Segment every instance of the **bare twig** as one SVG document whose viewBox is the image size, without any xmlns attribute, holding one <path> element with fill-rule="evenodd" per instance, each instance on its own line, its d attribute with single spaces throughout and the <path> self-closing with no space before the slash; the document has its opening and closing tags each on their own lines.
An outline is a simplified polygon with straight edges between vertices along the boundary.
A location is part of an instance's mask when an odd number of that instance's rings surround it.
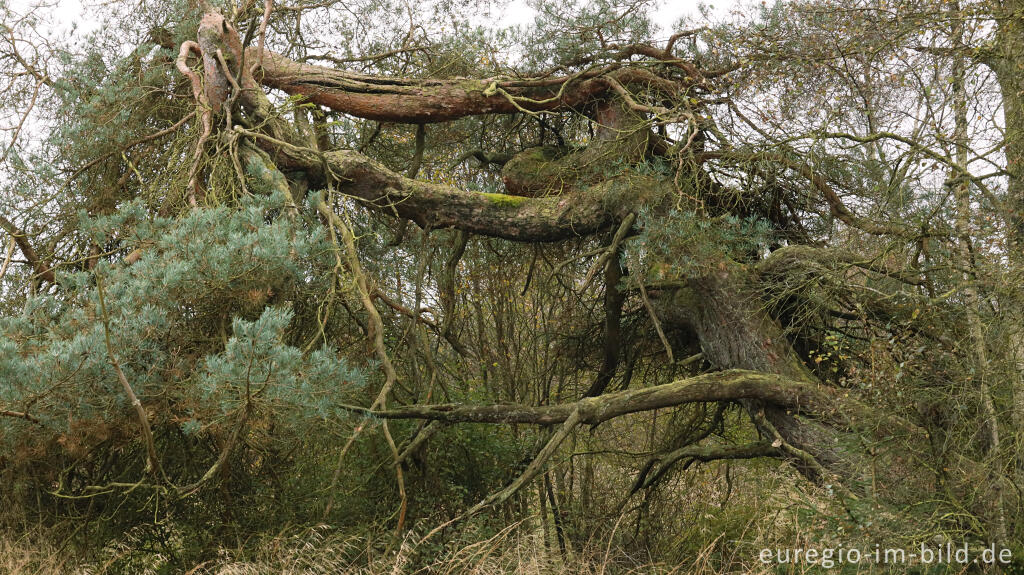
<svg viewBox="0 0 1024 575">
<path fill-rule="evenodd" d="M 652 321 L 652 323 L 666 352 L 669 365 L 674 362 L 672 349 L 670 344 L 667 339 L 656 313 L 648 297 L 643 281 L 638 282 L 640 294 L 645 307 Z"/>
<path fill-rule="evenodd" d="M 193 111 L 181 118 L 178 122 L 167 128 L 140 138 L 133 141 L 118 150 L 111 151 L 91 160 L 76 170 L 68 177 L 68 182 L 75 180 L 83 173 L 100 162 L 116 154 L 122 154 L 130 149 L 143 143 L 148 142 L 172 133 L 176 131 L 197 113 Z"/>
<path fill-rule="evenodd" d="M 227 443 L 222 449 L 216 460 L 200 479 L 191 484 L 178 488 L 177 493 L 180 497 L 184 497 L 196 492 L 204 485 L 214 478 L 227 462 L 228 457 L 238 442 L 249 416 L 251 409 L 250 403 L 246 403 L 242 410 L 240 418 Z"/>
<path fill-rule="evenodd" d="M 193 51 L 201 56 L 201 49 L 198 43 L 191 41 L 182 42 L 176 62 L 177 69 L 191 81 L 194 98 L 201 111 L 202 131 L 196 146 L 192 165 L 190 169 L 188 186 L 189 190 L 189 201 L 192 206 L 197 206 L 198 186 L 197 175 L 204 145 L 212 132 L 212 110 L 206 97 L 201 78 L 198 74 L 189 68 L 187 61 L 188 55 Z"/>
<path fill-rule="evenodd" d="M 386 348 L 384 340 L 384 325 L 380 315 L 373 302 L 373 294 L 359 260 L 353 233 L 345 223 L 330 207 L 325 201 L 320 201 L 317 207 L 322 216 L 327 220 L 331 239 L 339 249 L 343 244 L 348 268 L 355 278 L 361 303 L 369 316 L 369 336 L 373 343 L 385 377 L 385 382 L 372 405 L 386 410 L 387 399 L 397 380 L 397 375 Z M 381 423 L 383 432 L 394 459 L 394 465 L 400 500 L 400 506 L 396 532 L 403 532 L 407 502 L 404 478 L 398 450 L 386 421 Z M 365 426 L 361 423 L 343 448 L 339 456 L 338 466 L 335 471 L 332 486 L 336 483 L 341 467 L 341 462 L 350 447 Z M 329 512 L 333 499 L 333 490 L 324 514 Z"/>
<path fill-rule="evenodd" d="M 147 454 L 146 473 L 152 473 L 158 471 L 162 473 L 157 456 L 156 450 L 151 428 L 146 411 L 133 389 L 121 367 L 114 351 L 110 335 L 109 317 L 105 302 L 102 276 L 98 271 L 96 275 L 97 291 L 101 314 L 105 344 L 109 358 L 124 391 L 135 411 L 139 420 L 142 431 L 143 440 Z"/>
<path fill-rule="evenodd" d="M 7 410 L 0 410 L 0 416 L 5 417 L 9 417 L 23 419 L 33 423 L 39 424 L 40 422 L 37 418 L 26 412 L 19 412 Z"/>
<path fill-rule="evenodd" d="M 548 441 L 540 452 L 520 475 L 506 487 L 497 492 L 493 493 L 462 514 L 436 527 L 424 536 L 419 542 L 422 543 L 447 527 L 470 518 L 496 504 L 503 503 L 537 476 L 544 468 L 547 462 L 573 430 L 581 423 L 581 406 L 572 411 L 555 434 Z"/>
<path fill-rule="evenodd" d="M 620 224 L 612 239 L 610 244 L 590 268 L 583 281 L 583 289 L 587 288 L 598 270 L 602 269 L 609 260 L 618 254 L 618 248 L 627 235 L 636 219 L 636 213 L 629 213 Z"/>
<path fill-rule="evenodd" d="M 259 29 L 258 49 L 257 60 L 250 72 L 254 74 L 256 70 L 262 68 L 263 55 L 265 44 L 266 31 L 271 13 L 273 9 L 273 0 L 265 0 L 263 17 Z"/>
<path fill-rule="evenodd" d="M 3 264 L 0 268 L 0 280 L 4 277 L 12 260 L 13 252 L 16 242 L 15 238 L 12 236 L 9 241 L 4 260 Z"/>
</svg>

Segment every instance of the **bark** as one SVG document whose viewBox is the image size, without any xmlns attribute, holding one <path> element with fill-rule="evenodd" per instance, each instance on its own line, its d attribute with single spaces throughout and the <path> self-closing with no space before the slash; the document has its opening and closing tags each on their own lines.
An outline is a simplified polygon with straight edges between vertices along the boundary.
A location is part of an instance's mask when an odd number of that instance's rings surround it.
<svg viewBox="0 0 1024 575">
<path fill-rule="evenodd" d="M 667 309 L 661 313 L 665 321 L 682 325 L 694 331 L 701 343 L 705 358 L 714 366 L 724 369 L 741 369 L 776 375 L 792 381 L 813 385 L 816 380 L 797 355 L 783 333 L 780 325 L 765 313 L 753 273 L 738 264 L 723 264 L 719 270 L 703 277 L 691 279 L 669 299 Z M 841 436 L 841 431 L 812 421 L 801 420 L 792 407 L 757 397 L 749 397 L 741 402 L 764 437 L 771 438 L 777 432 L 786 443 L 810 455 L 829 472 L 853 484 L 861 479 L 856 472 L 858 454 L 840 452 L 837 446 L 849 444 Z M 819 482 L 826 479 L 812 463 L 796 461 L 797 468 L 810 479 Z"/>
<path fill-rule="evenodd" d="M 594 140 L 582 149 L 572 149 L 562 146 L 544 146 L 529 148 L 514 156 L 503 166 L 502 177 L 507 193 L 531 197 L 554 195 L 597 184 L 608 179 L 614 173 L 613 167 L 635 165 L 654 152 L 657 140 L 651 130 L 651 121 L 625 104 L 620 97 L 600 99 L 594 103 L 592 117 L 596 127 Z"/>
<path fill-rule="evenodd" d="M 621 321 L 622 311 L 625 300 L 625 294 L 618 285 L 623 276 L 620 260 L 620 254 L 616 246 L 615 251 L 605 264 L 605 270 L 604 274 L 605 284 L 604 309 L 605 313 L 604 332 L 604 354 L 602 366 L 595 381 L 585 393 L 583 397 L 595 397 L 603 394 L 615 375 L 621 353 Z"/>
<path fill-rule="evenodd" d="M 805 381 L 798 381 L 782 376 L 747 370 L 725 370 L 701 375 L 653 387 L 608 393 L 598 397 L 588 397 L 572 403 L 543 406 L 512 404 L 480 405 L 447 404 L 406 406 L 385 411 L 378 411 L 352 406 L 347 407 L 352 411 L 384 419 L 421 419 L 455 423 L 511 423 L 549 425 L 563 423 L 578 411 L 580 424 L 595 425 L 629 414 L 701 402 L 757 400 L 845 429 L 850 429 L 874 422 L 875 416 L 870 408 L 842 395 Z M 909 427 L 904 423 L 896 423 L 901 427 Z"/>
<path fill-rule="evenodd" d="M 778 323 L 771 320 L 763 310 L 763 304 L 758 291 L 758 283 L 751 271 L 736 263 L 723 263 L 717 271 L 698 278 L 688 280 L 685 287 L 674 294 L 664 316 L 666 321 L 684 324 L 694 330 L 700 338 L 706 359 L 717 367 L 756 370 L 777 374 L 799 381 L 814 381 L 814 377 L 793 352 Z"/>
<path fill-rule="evenodd" d="M 970 194 L 970 182 L 953 174 L 956 209 L 955 226 L 958 238 L 958 249 L 963 269 L 963 290 L 970 337 L 976 363 L 975 370 L 978 392 L 988 436 L 988 449 L 990 453 L 998 453 L 1000 446 L 1000 432 L 996 417 L 996 411 L 989 381 L 988 355 L 984 332 L 984 326 L 979 313 L 980 300 L 972 262 L 970 243 L 971 201 Z M 953 72 L 950 79 L 953 96 L 954 122 L 954 143 L 956 147 L 956 162 L 962 166 L 968 166 L 968 104 L 967 100 L 965 58 L 963 54 L 963 15 L 958 4 L 954 3 L 950 8 L 953 24 L 950 36 L 956 52 L 953 57 Z M 993 484 L 996 488 L 995 501 L 996 512 L 992 527 L 993 534 L 998 541 L 1006 541 L 1006 520 L 1003 494 L 997 489 L 1000 483 L 997 479 Z"/>
<path fill-rule="evenodd" d="M 589 235 L 610 229 L 641 204 L 660 201 L 668 189 L 668 183 L 656 177 L 625 174 L 567 194 L 537 198 L 529 198 L 507 194 L 472 192 L 444 185 L 405 178 L 366 156 L 354 151 L 342 150 L 317 155 L 295 150 L 288 152 L 290 167 L 305 167 L 312 171 L 326 164 L 340 191 L 359 200 L 367 207 L 412 220 L 422 227 L 431 229 L 454 228 L 477 234 L 527 242 L 548 242 Z"/>
<path fill-rule="evenodd" d="M 307 142 L 290 124 L 273 116 L 266 95 L 256 87 L 238 50 L 237 33 L 218 15 L 207 15 L 200 26 L 199 37 L 204 59 L 210 51 L 223 55 L 226 66 L 207 68 L 207 86 L 218 86 L 236 81 L 224 74 L 239 76 L 241 91 L 237 96 L 238 109 L 248 118 L 248 124 L 263 126 L 259 132 L 236 125 L 232 128 L 235 134 L 248 137 L 271 156 L 272 164 L 252 155 L 244 159 L 263 164 L 268 171 L 302 171 L 313 188 L 333 184 L 342 192 L 361 201 L 366 206 L 412 220 L 421 226 L 434 229 L 452 227 L 474 233 L 520 241 L 553 241 L 595 233 L 609 228 L 637 206 L 664 194 L 669 188 L 668 182 L 652 176 L 623 173 L 558 196 L 526 198 L 511 195 L 473 192 L 403 177 L 366 156 L 351 150 L 321 152 L 307 146 Z M 419 101 L 401 90 L 385 94 L 393 100 L 388 105 L 401 109 L 401 102 L 429 101 L 443 107 L 460 108 L 468 114 L 474 107 L 465 108 L 465 95 L 460 95 L 450 81 L 440 81 L 443 86 L 442 95 L 421 96 Z M 599 139 L 602 158 L 623 146 L 637 148 L 650 130 L 646 122 L 634 121 L 630 131 Z M 212 93 L 205 95 L 215 109 L 214 102 L 231 106 L 235 97 L 210 88 Z M 264 67 L 276 61 L 274 55 L 264 57 Z M 578 93 L 578 87 L 563 93 Z M 355 90 L 353 97 L 363 93 Z"/>
<path fill-rule="evenodd" d="M 995 73 L 1000 87 L 1005 125 L 1005 139 L 1006 169 L 1011 174 L 1008 182 L 1007 197 L 1011 228 L 1009 235 L 1011 257 L 1015 258 L 1017 263 L 1024 261 L 1024 176 L 1024 71 L 1019 66 L 1024 57 L 1024 2 L 1014 0 L 1002 3 L 1002 9 L 996 19 L 997 25 L 993 52 L 987 56 L 986 62 Z"/>
<path fill-rule="evenodd" d="M 749 459 L 768 457 L 780 457 L 785 454 L 777 447 L 772 446 L 770 442 L 765 441 L 751 444 L 732 446 L 687 445 L 652 459 L 638 475 L 633 484 L 630 491 L 634 494 L 640 490 L 649 488 L 661 480 L 672 467 L 680 461 L 686 459 L 690 463 L 698 461 L 704 462 L 724 460 Z"/>
<path fill-rule="evenodd" d="M 611 79 L 624 86 L 639 85 L 657 88 L 673 96 L 678 95 L 685 86 L 664 79 L 646 70 L 612 65 L 586 71 L 576 75 L 525 80 L 401 78 L 368 75 L 297 62 L 275 53 L 264 51 L 259 80 L 263 85 L 294 95 L 305 95 L 311 102 L 357 117 L 387 122 L 422 123 L 443 122 L 473 115 L 576 110 L 590 103 L 598 96 L 614 89 Z M 257 54 L 250 48 L 248 61 L 256 61 Z"/>
<path fill-rule="evenodd" d="M 995 37 L 990 50 L 983 51 L 981 59 L 995 74 L 1000 88 L 1005 130 L 1003 149 L 1008 173 L 1005 208 L 1008 213 L 1007 253 L 1009 262 L 1009 282 L 1019 282 L 1024 272 L 1024 69 L 1020 66 L 1024 58 L 1024 3 L 1020 0 L 1008 0 L 994 5 L 996 28 Z M 1012 381 L 1012 417 L 1018 445 L 1018 468 L 1024 458 L 1020 454 L 1021 436 L 1024 432 L 1024 297 L 1018 289 L 1007 294 L 1009 333 L 1009 361 L 1016 374 Z"/>
</svg>

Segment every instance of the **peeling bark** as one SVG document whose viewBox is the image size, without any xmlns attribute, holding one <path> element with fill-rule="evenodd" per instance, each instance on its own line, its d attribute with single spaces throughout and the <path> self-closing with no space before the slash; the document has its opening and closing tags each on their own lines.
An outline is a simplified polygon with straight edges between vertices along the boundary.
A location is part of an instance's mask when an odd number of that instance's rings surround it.
<svg viewBox="0 0 1024 575">
<path fill-rule="evenodd" d="M 415 79 L 368 75 L 297 62 L 275 53 L 264 51 L 260 79 L 261 84 L 295 95 L 305 95 L 311 102 L 357 117 L 387 122 L 422 123 L 443 122 L 473 115 L 552 111 L 579 110 L 600 95 L 613 90 L 608 77 L 626 86 L 637 84 L 662 90 L 676 96 L 687 86 L 666 80 L 646 70 L 612 65 L 590 70 L 571 76 L 518 80 L 480 79 Z M 250 48 L 250 61 L 256 61 L 256 53 Z"/>
<path fill-rule="evenodd" d="M 454 228 L 477 234 L 525 242 L 548 242 L 589 235 L 611 228 L 640 205 L 659 201 L 669 190 L 669 182 L 657 177 L 627 173 L 565 195 L 533 198 L 504 194 L 467 191 L 445 185 L 410 179 L 394 172 L 369 157 L 351 150 L 340 150 L 319 154 L 309 148 L 300 148 L 276 140 L 268 145 L 275 153 L 278 164 L 293 170 L 304 170 L 311 175 L 310 183 L 315 186 L 326 184 L 328 172 L 339 191 L 359 200 L 367 207 L 414 221 L 423 228 Z M 258 133 L 242 131 L 258 140 L 268 141 Z"/>
</svg>

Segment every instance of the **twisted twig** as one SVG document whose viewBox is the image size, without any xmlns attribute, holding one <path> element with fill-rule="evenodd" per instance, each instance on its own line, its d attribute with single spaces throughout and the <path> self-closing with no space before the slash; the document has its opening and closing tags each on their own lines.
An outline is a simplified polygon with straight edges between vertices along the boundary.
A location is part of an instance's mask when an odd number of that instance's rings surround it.
<svg viewBox="0 0 1024 575">
<path fill-rule="evenodd" d="M 198 186 L 197 175 L 203 147 L 212 132 L 212 111 L 203 89 L 202 81 L 198 74 L 188 66 L 187 59 L 190 53 L 194 51 L 198 55 L 202 55 L 199 44 L 193 41 L 182 42 L 176 64 L 177 69 L 190 80 L 194 98 L 201 110 L 202 132 L 195 149 L 193 163 L 190 169 L 188 185 L 189 189 L 189 203 L 193 206 L 197 205 Z"/>
</svg>

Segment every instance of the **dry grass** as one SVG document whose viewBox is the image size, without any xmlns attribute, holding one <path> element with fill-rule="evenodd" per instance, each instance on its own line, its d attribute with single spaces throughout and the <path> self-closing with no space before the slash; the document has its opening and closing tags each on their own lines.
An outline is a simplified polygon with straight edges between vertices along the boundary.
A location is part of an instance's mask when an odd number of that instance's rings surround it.
<svg viewBox="0 0 1024 575">
<path fill-rule="evenodd" d="M 542 529 L 538 516 L 510 525 L 494 536 L 472 536 L 472 526 L 461 532 L 461 543 L 449 541 L 444 547 L 433 540 L 419 546 L 412 534 L 399 544 L 387 545 L 389 529 L 380 529 L 380 540 L 351 535 L 323 525 L 250 540 L 242 547 L 224 546 L 211 561 L 167 570 L 168 557 L 138 549 L 152 546 L 140 541 L 129 531 L 86 564 L 72 564 L 67 552 L 61 553 L 61 543 L 45 536 L 10 536 L 0 532 L 0 575 L 123 575 L 186 573 L 190 575 L 463 575 L 521 574 L 526 575 L 721 575 L 727 573 L 791 575 L 822 572 L 806 565 L 764 565 L 758 560 L 758 548 L 788 547 L 800 542 L 837 543 L 843 539 L 830 540 L 819 498 L 794 490 L 787 474 L 760 469 L 755 482 L 745 471 L 734 470 L 732 496 L 722 492 L 717 468 L 697 468 L 668 485 L 645 519 L 644 529 L 654 535 L 655 548 L 636 550 L 641 544 L 633 540 L 633 552 L 622 549 L 623 541 L 631 541 L 637 516 L 626 515 L 618 522 L 606 523 L 608 502 L 593 501 L 586 525 L 602 525 L 587 542 L 570 542 L 564 556 L 551 531 Z M 807 520 L 793 511 L 800 508 L 820 511 Z M 832 572 L 858 572 L 849 566 Z M 866 564 L 859 573 L 873 572 Z M 652 556 L 666 562 L 652 562 Z"/>
<path fill-rule="evenodd" d="M 490 538 L 441 553 L 438 558 L 427 561 L 417 559 L 415 546 L 408 539 L 394 551 L 369 556 L 364 547 L 366 541 L 334 534 L 326 527 L 310 529 L 300 534 L 275 538 L 247 551 L 223 549 L 219 557 L 184 570 L 189 575 L 370 575 L 428 574 L 433 575 L 489 575 L 510 574 L 535 575 L 670 575 L 679 574 L 716 575 L 723 572 L 713 566 L 711 546 L 686 565 L 641 564 L 606 545 L 569 553 L 563 558 L 555 545 L 553 550 L 544 544 L 540 536 L 520 534 L 513 526 Z M 16 540 L 0 535 L 0 573 L 7 575 L 97 575 L 113 573 L 110 566 L 123 557 L 127 547 L 120 546 L 108 548 L 108 557 L 86 565 L 73 565 L 67 556 L 61 557 L 54 546 L 24 539 Z M 132 566 L 132 575 L 162 574 L 158 560 L 146 565 Z M 768 575 L 768 570 L 743 570 L 756 575 Z"/>
<path fill-rule="evenodd" d="M 45 538 L 24 536 L 17 538 L 0 533 L 0 573 L 15 575 L 45 575 L 61 573 L 73 573 L 74 571 L 69 567 L 67 555 L 62 553 L 61 549 Z"/>
<path fill-rule="evenodd" d="M 740 572 L 749 575 L 803 575 L 823 572 L 821 568 L 804 565 L 762 565 L 755 556 L 732 562 L 726 569 L 721 563 L 719 540 L 712 541 L 683 564 L 673 565 L 639 562 L 608 545 L 597 545 L 562 556 L 558 548 L 545 545 L 541 536 L 526 534 L 512 526 L 493 537 L 440 553 L 438 557 L 427 561 L 416 557 L 417 550 L 409 538 L 394 551 L 370 555 L 365 540 L 338 535 L 324 525 L 292 535 L 275 537 L 246 550 L 222 549 L 217 558 L 185 569 L 163 569 L 158 557 L 148 556 L 146 564 L 133 563 L 131 567 L 110 567 L 132 550 L 127 544 L 107 548 L 107 557 L 85 565 L 75 565 L 54 546 L 23 538 L 15 540 L 0 534 L 0 575 L 99 575 L 129 573 L 133 575 L 180 573 L 191 575 L 517 575 L 721 575 Z M 837 568 L 834 572 L 866 574 L 888 572 L 865 564 L 851 568 Z"/>
</svg>

